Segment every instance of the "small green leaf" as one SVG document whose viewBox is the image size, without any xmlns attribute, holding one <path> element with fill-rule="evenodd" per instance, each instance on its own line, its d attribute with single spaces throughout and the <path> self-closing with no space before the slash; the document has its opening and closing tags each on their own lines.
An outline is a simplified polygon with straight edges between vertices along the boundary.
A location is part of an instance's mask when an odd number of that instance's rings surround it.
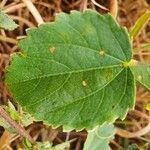
<svg viewBox="0 0 150 150">
<path fill-rule="evenodd" d="M 38 142 L 34 145 L 31 147 L 29 148 L 32 150 L 65 150 L 70 147 L 70 144 L 72 141 L 73 140 L 69 141 L 59 144 L 55 146 L 53 146 L 51 145 L 53 144 L 48 141 L 42 142 Z M 27 147 L 27 143 L 26 142 L 25 147 Z"/>
<path fill-rule="evenodd" d="M 51 150 L 65 150 L 70 147 L 70 145 L 71 141 L 67 141 L 67 142 L 62 143 L 55 146 L 50 149 Z"/>
<path fill-rule="evenodd" d="M 21 120 L 22 125 L 26 127 L 33 123 L 34 119 L 31 115 L 27 113 L 22 113 L 24 114 L 20 114 Z"/>
<path fill-rule="evenodd" d="M 150 103 L 149 103 L 147 104 L 146 105 L 146 110 L 150 111 Z"/>
<path fill-rule="evenodd" d="M 119 118 L 123 119 L 129 109 L 134 107 L 135 99 L 135 82 L 134 77 L 128 65 L 132 57 L 131 42 L 130 44 L 129 36 L 125 29 L 120 27 L 110 15 L 105 15 L 103 16 L 92 10 L 88 10 L 83 13 L 73 11 L 70 15 L 62 13 L 57 16 L 55 22 L 44 24 L 37 29 L 31 29 L 27 31 L 27 38 L 20 42 L 20 46 L 24 55 L 14 55 L 12 63 L 7 69 L 6 82 L 16 101 L 21 104 L 24 110 L 32 114 L 37 120 L 41 120 L 56 127 L 62 125 L 66 129 L 76 129 L 80 130 L 84 128 L 91 129 L 106 122 L 114 122 L 115 119 Z"/>
<path fill-rule="evenodd" d="M 132 144 L 128 146 L 127 150 L 141 150 L 138 146 L 137 144 Z"/>
<path fill-rule="evenodd" d="M 35 150 L 51 150 L 52 146 L 52 144 L 48 141 L 44 141 L 46 142 L 38 142 L 34 145 L 32 149 Z"/>
<path fill-rule="evenodd" d="M 133 72 L 133 73 L 135 76 L 136 80 L 149 90 L 150 90 L 150 64 L 140 64 L 136 66 L 131 68 Z"/>
<path fill-rule="evenodd" d="M 8 102 L 8 106 L 4 106 L 6 111 L 8 112 L 13 120 L 21 122 L 22 125 L 26 127 L 27 126 L 31 124 L 32 122 L 33 124 L 34 119 L 30 114 L 23 112 L 21 112 L 21 113 L 17 111 L 14 105 L 9 101 Z"/>
<path fill-rule="evenodd" d="M 136 22 L 130 33 L 130 35 L 131 39 L 135 39 L 135 38 L 144 26 L 149 20 L 150 18 L 150 11 L 149 11 L 145 13 L 136 21 Z"/>
<path fill-rule="evenodd" d="M 13 29 L 17 28 L 18 25 L 10 18 L 7 14 L 0 10 L 0 28 L 2 28 L 6 30 L 15 30 Z"/>
<path fill-rule="evenodd" d="M 28 139 L 24 138 L 22 141 L 22 143 L 25 149 L 30 150 L 32 147 L 32 145 Z"/>
<path fill-rule="evenodd" d="M 8 102 L 8 106 L 5 106 L 6 111 L 8 112 L 13 120 L 20 121 L 21 119 L 20 115 L 19 114 L 12 103 L 9 101 Z"/>
<path fill-rule="evenodd" d="M 104 125 L 100 127 L 98 127 L 94 130 L 93 131 L 89 131 L 88 134 L 84 147 L 84 149 L 82 150 L 101 150 L 99 149 L 106 150 L 110 150 L 109 143 L 112 138 L 113 140 L 113 137 L 115 133 L 115 129 L 113 125 L 111 124 L 109 125 Z"/>
</svg>

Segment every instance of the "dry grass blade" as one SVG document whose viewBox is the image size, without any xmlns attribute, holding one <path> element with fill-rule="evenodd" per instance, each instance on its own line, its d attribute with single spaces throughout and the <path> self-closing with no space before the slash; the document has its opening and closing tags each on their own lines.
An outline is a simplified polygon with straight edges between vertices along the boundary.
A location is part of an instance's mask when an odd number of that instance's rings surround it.
<svg viewBox="0 0 150 150">
<path fill-rule="evenodd" d="M 150 122 L 147 126 L 136 132 L 132 132 L 134 133 L 121 129 L 122 128 L 117 128 L 117 134 L 122 137 L 127 138 L 134 138 L 142 136 L 146 134 L 150 131 Z"/>
<path fill-rule="evenodd" d="M 0 150 L 5 150 L 7 145 L 9 145 L 9 143 L 11 139 L 14 135 L 8 132 L 9 131 L 4 131 L 4 132 L 0 139 Z"/>
<path fill-rule="evenodd" d="M 21 0 L 25 3 L 23 4 L 27 4 L 26 5 L 34 17 L 38 24 L 43 24 L 44 22 L 40 14 L 36 8 L 33 4 L 31 0 Z"/>
<path fill-rule="evenodd" d="M 116 18 L 118 11 L 118 1 L 116 0 L 109 0 L 110 12 L 114 18 Z"/>
</svg>

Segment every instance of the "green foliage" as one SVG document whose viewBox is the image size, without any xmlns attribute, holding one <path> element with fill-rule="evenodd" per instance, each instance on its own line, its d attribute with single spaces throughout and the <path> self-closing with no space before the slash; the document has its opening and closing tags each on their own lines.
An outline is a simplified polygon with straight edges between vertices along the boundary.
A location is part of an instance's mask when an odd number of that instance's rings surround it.
<svg viewBox="0 0 150 150">
<path fill-rule="evenodd" d="M 16 110 L 15 106 L 9 101 L 8 102 L 8 106 L 5 106 L 5 110 L 9 113 L 10 117 L 14 120 L 19 121 L 21 120 L 21 118 L 19 114 Z"/>
<path fill-rule="evenodd" d="M 109 142 L 113 137 L 113 136 L 115 133 L 115 129 L 113 125 L 111 124 L 109 125 L 102 125 L 101 127 L 97 127 L 95 130 L 91 131 L 89 131 L 89 133 L 87 137 L 87 139 L 84 146 L 84 150 L 100 150 L 98 149 L 106 150 L 110 150 L 109 143 Z"/>
<path fill-rule="evenodd" d="M 149 90 L 150 90 L 150 64 L 139 64 L 138 66 L 134 67 L 132 67 L 132 70 L 135 76 L 136 80 L 144 86 Z"/>
<path fill-rule="evenodd" d="M 72 141 L 69 141 L 59 144 L 55 146 L 51 146 L 53 145 L 48 141 L 42 142 L 37 142 L 37 143 L 33 145 L 26 139 L 23 140 L 23 145 L 25 149 L 26 150 L 67 150 L 65 149 L 70 147 L 70 142 Z"/>
<path fill-rule="evenodd" d="M 127 149 L 128 150 L 142 150 L 140 149 L 139 149 L 138 145 L 134 144 L 130 145 L 129 145 Z"/>
<path fill-rule="evenodd" d="M 150 17 L 150 11 L 149 11 L 145 13 L 136 21 L 136 22 L 133 28 L 130 33 L 130 37 L 133 39 L 137 36 L 146 23 L 149 21 Z"/>
<path fill-rule="evenodd" d="M 9 101 L 8 102 L 8 106 L 5 106 L 6 111 L 8 112 L 12 119 L 18 122 L 19 122 L 25 127 L 31 124 L 31 122 L 32 124 L 34 120 L 32 116 L 29 114 L 22 111 L 18 112 L 20 111 L 17 111 L 13 104 Z M 20 109 L 21 111 L 21 106 Z"/>
<path fill-rule="evenodd" d="M 29 112 L 30 114 L 20 115 L 11 104 L 7 109 L 13 119 L 21 121 L 25 126 L 30 124 L 33 120 L 31 113 L 35 118 L 37 120 L 41 120 L 45 123 L 56 127 L 63 125 L 64 129 L 75 129 L 80 130 L 84 128 L 88 129 L 92 129 L 99 125 L 101 125 L 89 133 L 85 145 L 84 150 L 98 150 L 99 148 L 109 150 L 109 142 L 113 137 L 115 130 L 112 125 L 105 125 L 114 122 L 116 118 L 124 119 L 125 116 L 129 109 L 134 108 L 135 98 L 135 91 L 136 87 L 135 82 L 138 81 L 150 91 L 150 65 L 142 65 L 139 63 L 135 64 L 132 55 L 132 48 L 129 36 L 126 29 L 120 27 L 110 15 L 106 15 L 102 16 L 94 11 L 88 10 L 83 13 L 73 11 L 70 15 L 62 13 L 57 16 L 55 22 L 44 24 L 36 29 L 29 29 L 27 32 L 27 38 L 21 41 L 19 45 L 21 49 L 21 54 L 14 54 L 11 65 L 7 69 L 6 82 L 15 99 L 23 108 L 23 110 Z M 49 150 L 64 149 L 69 146 L 69 142 L 64 143 L 52 148 L 52 144 L 48 142 L 37 143 L 32 146 L 30 142 L 26 142 L 27 147 L 30 149 L 42 149 Z M 137 22 L 130 34 L 131 39 L 134 39 L 150 16 L 149 12 L 146 12 Z M 131 145 L 128 149 L 136 149 L 135 145 Z M 142 47 L 145 48 L 149 47 L 149 44 Z"/>
<path fill-rule="evenodd" d="M 2 28 L 6 30 L 15 30 L 13 29 L 17 28 L 18 25 L 10 18 L 7 14 L 0 10 L 0 28 Z"/>
<path fill-rule="evenodd" d="M 24 112 L 20 112 L 16 110 L 15 106 L 9 101 L 8 102 L 8 106 L 3 106 L 4 108 L 8 113 L 12 119 L 16 121 L 21 123 L 22 125 L 26 127 L 27 126 L 31 124 L 31 122 L 32 124 L 34 120 L 33 117 L 29 114 Z M 4 127 L 5 129 L 12 133 L 16 133 L 16 130 L 2 118 L 0 118 L 0 126 Z"/>
<path fill-rule="evenodd" d="M 129 37 L 125 29 L 120 27 L 110 15 L 103 16 L 93 11 L 89 10 L 82 13 L 74 11 L 69 15 L 62 13 L 56 17 L 55 22 L 42 25 L 37 29 L 32 29 L 27 31 L 28 37 L 19 43 L 22 50 L 22 55 L 14 55 L 12 63 L 7 69 L 6 82 L 16 101 L 21 104 L 24 110 L 32 114 L 37 120 L 41 120 L 56 127 L 62 125 L 63 125 L 65 129 L 73 129 L 75 128 L 79 130 L 84 128 L 91 129 L 98 125 L 101 125 L 105 122 L 114 122 L 115 119 L 119 118 L 123 119 L 129 109 L 134 107 L 135 99 L 135 82 L 134 77 L 128 65 L 132 57 L 131 43 L 130 42 Z"/>
</svg>

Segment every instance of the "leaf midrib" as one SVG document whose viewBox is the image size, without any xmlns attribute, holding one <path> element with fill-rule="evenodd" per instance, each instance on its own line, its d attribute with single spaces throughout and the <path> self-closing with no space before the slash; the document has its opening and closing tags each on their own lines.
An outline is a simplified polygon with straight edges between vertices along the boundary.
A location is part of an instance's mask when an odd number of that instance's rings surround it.
<svg viewBox="0 0 150 150">
<path fill-rule="evenodd" d="M 26 82 L 34 80 L 43 78 L 47 78 L 61 75 L 66 75 L 66 74 L 70 75 L 68 74 L 78 73 L 90 71 L 96 71 L 94 70 L 104 69 L 115 68 L 120 67 L 121 70 L 121 64 L 116 64 L 118 65 L 113 65 L 104 67 L 103 65 L 103 67 L 99 66 L 101 67 L 92 68 L 81 70 L 72 71 L 72 70 L 69 72 L 65 72 L 57 74 L 49 74 L 41 76 L 35 78 L 31 78 L 27 80 L 23 80 L 18 82 L 13 82 L 9 83 L 9 85 L 13 84 L 17 84 Z"/>
</svg>

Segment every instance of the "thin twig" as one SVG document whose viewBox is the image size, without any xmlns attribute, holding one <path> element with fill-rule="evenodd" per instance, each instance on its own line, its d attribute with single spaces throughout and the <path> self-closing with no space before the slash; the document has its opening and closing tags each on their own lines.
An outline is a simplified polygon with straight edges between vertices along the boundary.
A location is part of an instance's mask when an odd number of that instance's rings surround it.
<svg viewBox="0 0 150 150">
<path fill-rule="evenodd" d="M 147 126 L 136 132 L 130 132 L 120 128 L 117 128 L 117 134 L 122 137 L 127 138 L 133 138 L 142 136 L 146 134 L 150 131 L 150 122 Z"/>
<path fill-rule="evenodd" d="M 34 5 L 31 0 L 22 0 L 27 7 L 34 17 L 38 24 L 43 24 L 44 22 L 40 14 Z"/>
<path fill-rule="evenodd" d="M 24 3 L 19 3 L 19 4 L 7 7 L 6 9 L 4 6 L 4 12 L 7 13 L 11 13 L 17 10 L 26 6 Z"/>
<path fill-rule="evenodd" d="M 109 9 L 101 5 L 94 0 L 91 0 L 93 4 L 100 8 L 101 9 L 105 11 L 109 11 Z"/>
<path fill-rule="evenodd" d="M 0 4 L 0 8 L 3 8 L 7 2 L 7 0 L 2 0 L 2 2 Z"/>
<path fill-rule="evenodd" d="M 18 41 L 12 38 L 11 38 L 4 36 L 0 35 L 0 40 L 3 41 L 14 44 L 17 44 L 18 42 Z"/>
<path fill-rule="evenodd" d="M 23 127 L 15 122 L 7 113 L 2 107 L 1 105 L 0 107 L 0 117 L 1 117 L 8 123 L 13 127 L 14 127 L 19 134 L 24 137 L 30 140 L 31 143 L 34 143 L 34 140 L 32 138 Z"/>
<path fill-rule="evenodd" d="M 80 150 L 81 148 L 81 143 L 82 141 L 79 137 L 79 141 L 78 139 L 75 149 L 76 150 Z"/>
<path fill-rule="evenodd" d="M 70 133 L 71 132 L 67 132 L 65 142 L 69 141 Z"/>
<path fill-rule="evenodd" d="M 26 24 L 27 26 L 31 28 L 36 26 L 31 22 L 24 18 L 18 16 L 10 15 L 9 15 L 13 20 L 17 20 L 22 22 Z"/>
<path fill-rule="evenodd" d="M 87 4 L 88 0 L 83 0 L 80 7 L 80 11 L 85 11 L 87 8 Z"/>
<path fill-rule="evenodd" d="M 118 143 L 114 140 L 109 141 L 119 150 L 123 150 L 123 147 L 120 146 L 119 143 Z"/>
</svg>

